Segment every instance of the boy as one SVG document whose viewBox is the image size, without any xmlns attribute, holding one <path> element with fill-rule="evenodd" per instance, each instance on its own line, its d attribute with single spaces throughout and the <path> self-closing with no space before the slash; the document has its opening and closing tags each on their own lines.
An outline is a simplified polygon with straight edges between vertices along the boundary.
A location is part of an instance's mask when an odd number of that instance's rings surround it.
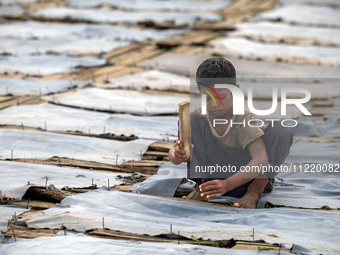
<svg viewBox="0 0 340 255">
<path fill-rule="evenodd" d="M 229 89 L 213 88 L 214 84 L 206 85 L 201 93 L 212 93 L 215 89 L 221 100 L 217 103 L 207 96 L 207 114 L 203 115 L 200 107 L 191 113 L 191 134 L 192 144 L 191 160 L 187 163 L 188 171 L 188 178 L 190 178 L 190 170 L 198 166 L 218 165 L 223 166 L 232 166 L 237 169 L 237 173 L 231 173 L 224 179 L 209 179 L 204 177 L 196 179 L 196 189 L 185 198 L 200 200 L 208 200 L 222 195 L 240 198 L 233 205 L 242 208 L 256 208 L 259 200 L 264 191 L 271 192 L 276 174 L 271 172 L 261 173 L 262 166 L 280 166 L 288 155 L 293 141 L 293 131 L 288 127 L 283 127 L 280 123 L 275 121 L 263 130 L 256 126 L 256 120 L 250 127 L 247 121 L 258 118 L 253 114 L 245 111 L 244 115 L 233 115 L 233 97 Z M 205 84 L 200 81 L 209 78 L 219 79 L 219 84 L 231 84 L 236 86 L 236 71 L 231 62 L 223 58 L 208 58 L 198 68 L 196 74 L 197 84 Z M 186 163 L 188 159 L 185 151 L 180 148 L 180 140 L 169 150 L 169 159 L 174 164 Z M 228 120 L 227 124 L 221 125 L 214 125 L 213 119 L 219 119 Z M 252 172 L 239 171 L 243 167 L 256 168 L 260 170 Z M 236 123 L 231 126 L 231 122 Z"/>
</svg>

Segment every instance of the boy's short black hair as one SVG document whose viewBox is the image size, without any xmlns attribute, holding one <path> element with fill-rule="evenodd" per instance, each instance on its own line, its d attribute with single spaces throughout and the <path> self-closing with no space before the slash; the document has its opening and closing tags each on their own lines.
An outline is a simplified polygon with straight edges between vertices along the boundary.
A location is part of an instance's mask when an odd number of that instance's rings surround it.
<svg viewBox="0 0 340 255">
<path fill-rule="evenodd" d="M 236 85 L 236 70 L 232 63 L 228 60 L 224 58 L 220 57 L 213 57 L 208 59 L 207 59 L 201 63 L 196 72 L 196 80 L 201 80 L 198 78 L 217 78 L 226 79 L 228 84 L 232 84 Z"/>
</svg>

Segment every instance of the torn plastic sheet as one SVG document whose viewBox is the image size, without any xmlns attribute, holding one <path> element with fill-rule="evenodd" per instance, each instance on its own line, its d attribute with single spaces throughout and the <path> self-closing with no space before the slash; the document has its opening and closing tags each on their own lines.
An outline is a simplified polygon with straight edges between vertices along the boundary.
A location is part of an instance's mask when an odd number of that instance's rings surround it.
<svg viewBox="0 0 340 255">
<path fill-rule="evenodd" d="M 29 210 L 29 209 L 26 208 L 26 206 L 16 205 L 0 205 L 0 244 L 1 242 L 1 232 L 6 232 L 7 230 L 8 221 L 12 219 L 12 216 L 16 214 L 17 216 Z M 1 252 L 1 247 L 0 250 Z"/>
<path fill-rule="evenodd" d="M 63 231 L 58 233 L 58 236 L 52 237 L 40 237 L 32 239 L 17 238 L 16 242 L 11 239 L 10 243 L 2 244 L 0 247 L 1 254 L 21 255 L 23 250 L 28 255 L 42 254 L 47 251 L 51 254 L 55 255 L 60 254 L 72 254 L 76 255 L 99 254 L 105 255 L 118 254 L 162 254 L 166 255 L 179 254 L 179 255 L 194 254 L 198 255 L 207 254 L 218 255 L 226 251 L 231 255 L 255 255 L 259 253 L 257 251 L 229 249 L 218 248 L 206 246 L 192 245 L 183 243 L 177 244 L 176 242 L 172 243 L 141 242 L 132 240 L 126 241 L 126 240 L 100 239 L 88 236 L 81 233 L 74 234 L 67 231 L 65 236 Z M 277 255 L 277 252 L 271 251 L 266 251 L 265 254 L 270 255 Z M 281 252 L 283 255 L 288 253 Z"/>
<path fill-rule="evenodd" d="M 131 74 L 116 78 L 112 78 L 107 81 L 110 83 L 101 84 L 97 84 L 96 87 L 109 88 L 118 88 L 139 89 L 143 89 L 147 88 L 155 90 L 171 90 L 185 92 L 190 92 L 190 78 L 173 74 L 156 70 L 149 70 L 142 73 Z"/>
<path fill-rule="evenodd" d="M 340 27 L 340 21 L 339 17 L 340 13 L 340 8 L 336 8 L 328 6 L 307 5 L 299 4 L 293 4 L 289 5 L 284 5 L 280 7 L 261 14 L 252 20 L 279 20 L 285 22 L 293 22 L 296 24 L 314 25 L 336 27 Z"/>
<path fill-rule="evenodd" d="M 31 186 L 45 186 L 57 189 L 61 189 L 65 187 L 78 188 L 88 187 L 92 185 L 96 185 L 100 187 L 108 184 L 108 179 L 111 187 L 112 186 L 121 184 L 125 182 L 117 178 L 117 175 L 125 175 L 108 172 L 104 172 L 78 169 L 73 167 L 63 167 L 48 165 L 35 164 L 16 162 L 10 162 L 2 161 L 0 165 L 0 185 L 3 197 L 18 199 L 22 199 L 27 190 Z"/>
<path fill-rule="evenodd" d="M 305 27 L 295 26 L 287 24 L 267 22 L 260 22 L 256 23 L 246 23 L 237 25 L 237 30 L 232 32 L 228 33 L 228 36 L 236 37 L 240 37 L 251 38 L 257 40 L 264 41 L 270 43 L 280 43 L 304 45 L 311 45 L 315 44 L 322 45 L 340 46 L 340 30 L 338 29 L 331 28 Z"/>
<path fill-rule="evenodd" d="M 170 22 L 178 25 L 191 24 L 195 24 L 199 20 L 205 20 L 213 22 L 220 21 L 219 15 L 212 13 L 193 13 L 149 12 L 128 12 L 117 10 L 108 10 L 86 9 L 76 9 L 64 7 L 50 7 L 52 8 L 45 9 L 30 13 L 31 17 L 35 17 L 51 19 L 60 19 L 69 18 L 74 20 L 78 20 L 102 23 L 127 23 L 134 24 L 140 22 L 146 21 L 163 22 Z"/>
<path fill-rule="evenodd" d="M 295 136 L 309 137 L 312 136 L 330 138 L 340 137 L 340 123 L 334 123 L 330 121 L 320 122 L 316 122 L 311 118 L 308 119 L 304 121 L 300 120 L 297 123 L 296 127 L 292 127 Z M 291 122 L 291 125 L 295 125 L 295 123 Z M 340 120 L 340 116 L 339 114 L 339 118 Z"/>
<path fill-rule="evenodd" d="M 2 73 L 7 72 L 11 73 L 18 72 L 26 74 L 37 75 L 46 75 L 58 73 L 69 72 L 75 71 L 75 66 L 97 66 L 102 65 L 106 63 L 106 59 L 94 58 L 77 58 L 64 56 L 40 55 L 33 56 L 20 56 L 16 57 L 10 56 L 4 56 L 0 57 L 0 72 Z"/>
<path fill-rule="evenodd" d="M 163 138 L 170 137 L 170 140 L 177 139 L 178 133 L 177 127 L 178 117 L 172 116 L 136 116 L 128 114 L 110 114 L 73 108 L 69 107 L 58 106 L 50 104 L 41 104 L 37 105 L 15 105 L 2 110 L 1 115 L 0 124 L 5 125 L 21 125 L 39 128 L 50 131 L 80 131 L 84 133 L 98 134 L 111 133 L 116 135 L 122 135 L 129 136 L 133 135 L 141 138 L 162 140 Z"/>
<path fill-rule="evenodd" d="M 137 192 L 141 194 L 146 194 L 173 197 L 177 189 L 182 182 L 182 180 L 186 177 L 187 173 L 187 169 L 186 165 L 182 164 L 178 166 L 174 166 L 170 164 L 161 163 L 160 168 L 156 174 L 149 177 L 144 181 L 140 183 L 135 184 L 132 189 L 132 192 Z"/>
<path fill-rule="evenodd" d="M 28 131 L 1 129 L 0 132 L 1 145 L 0 150 L 1 159 L 11 158 L 11 151 L 13 151 L 13 158 L 46 159 L 50 158 L 54 156 L 71 158 L 80 160 L 91 161 L 109 164 L 116 164 L 116 157 L 118 156 L 118 163 L 120 163 L 132 160 L 141 160 L 141 153 L 145 153 L 148 147 L 153 142 L 150 140 L 139 139 L 126 142 L 90 137 L 63 134 L 59 134 L 36 131 L 38 132 Z"/>
<path fill-rule="evenodd" d="M 255 238 L 270 243 L 278 243 L 295 244 L 312 254 L 335 254 L 340 251 L 337 232 L 339 231 L 340 221 L 339 213 L 322 211 L 287 209 L 239 209 L 224 207 L 220 207 L 185 201 L 180 201 L 117 191 L 107 191 L 106 186 L 101 189 L 74 196 L 67 197 L 61 202 L 61 206 L 44 210 L 44 215 L 40 212 L 24 217 L 21 221 L 25 222 L 29 228 L 59 228 L 62 223 L 69 230 L 84 231 L 95 228 L 102 228 L 102 219 L 105 218 L 105 227 L 113 230 L 154 236 L 169 233 L 170 223 L 174 232 L 180 231 L 182 236 L 189 238 L 193 235 L 197 238 L 216 240 L 228 240 L 232 238 L 236 240 L 252 241 L 253 228 L 255 228 Z M 97 208 L 101 208 L 100 213 Z"/>
<path fill-rule="evenodd" d="M 135 91 L 121 90 L 107 90 L 99 88 L 87 88 L 85 89 L 80 89 L 74 92 L 59 95 L 47 96 L 43 97 L 43 99 L 54 103 L 77 107 L 81 108 L 102 110 L 103 111 L 111 111 L 119 113 L 130 113 L 140 115 L 174 114 L 178 113 L 178 104 L 189 99 L 189 96 L 185 96 L 181 97 L 177 96 L 155 95 Z"/>
<path fill-rule="evenodd" d="M 10 94 L 14 96 L 33 95 L 47 95 L 45 94 L 60 92 L 65 91 L 74 86 L 82 87 L 87 83 L 85 82 L 74 81 L 61 79 L 53 80 L 42 80 L 34 78 L 12 79 L 0 79 L 0 95 L 5 95 Z"/>
<path fill-rule="evenodd" d="M 307 140 L 303 141 L 299 140 L 295 140 L 291 148 L 288 156 L 285 161 L 286 164 L 293 163 L 299 163 L 303 164 L 308 163 L 314 163 L 331 165 L 335 165 L 340 163 L 340 153 L 339 155 L 340 147 L 340 143 L 325 143 L 321 142 L 319 143 L 315 143 L 311 140 Z"/>
<path fill-rule="evenodd" d="M 332 112 L 324 116 L 324 117 L 333 121 L 339 121 L 340 119 L 340 101 L 339 101 L 335 103 L 334 104 Z M 340 137 L 340 132 L 339 135 Z"/>
<path fill-rule="evenodd" d="M 227 57 L 234 65 L 238 73 L 238 81 L 240 81 L 244 78 L 281 78 L 279 79 L 288 78 L 314 78 L 317 72 L 317 78 L 340 78 L 339 69 L 335 67 L 308 65 L 304 65 L 256 61 L 242 60 L 231 57 Z M 151 68 L 188 76 L 195 77 L 197 68 L 203 61 L 211 57 L 209 54 L 196 54 L 174 53 L 166 53 L 148 60 L 138 65 L 145 68 Z"/>
<path fill-rule="evenodd" d="M 319 46 L 304 46 L 292 45 L 268 44 L 252 41 L 242 38 L 225 38 L 221 39 L 217 39 L 210 42 L 206 51 L 224 55 L 238 56 L 256 58 L 261 58 L 272 61 L 276 61 L 278 59 L 292 63 L 314 64 L 318 64 L 332 66 L 339 66 L 340 49 L 338 48 Z"/>
<path fill-rule="evenodd" d="M 129 41 L 110 41 L 103 38 L 79 39 L 72 37 L 67 38 L 63 37 L 54 37 L 49 39 L 39 40 L 29 40 L 1 38 L 2 49 L 8 54 L 19 56 L 25 55 L 40 54 L 44 54 L 50 52 L 60 53 L 64 53 L 70 55 L 93 54 L 97 54 L 109 51 L 123 47 L 132 43 Z"/>
<path fill-rule="evenodd" d="M 340 208 L 340 178 L 321 178 L 317 179 L 297 178 L 285 178 L 282 174 L 278 174 L 276 181 L 276 185 L 272 192 L 263 194 L 258 204 L 258 208 L 262 208 L 267 202 L 277 205 L 293 207 L 308 208 L 320 208 L 324 206 L 327 206 L 335 209 Z M 133 186 L 133 192 L 138 192 L 142 194 L 146 194 L 166 196 L 173 196 L 184 178 L 185 179 L 187 175 L 187 166 L 183 164 L 177 166 L 162 163 L 156 175 L 150 176 L 144 181 Z M 223 196 L 211 200 L 208 202 L 217 203 L 225 203 L 230 201 L 234 202 L 238 200 L 238 198 Z M 195 184 L 189 181 L 187 189 L 194 189 Z"/>
<path fill-rule="evenodd" d="M 0 37 L 7 38 L 24 39 L 26 40 L 34 38 L 35 39 L 62 38 L 64 39 L 72 37 L 78 40 L 80 39 L 103 38 L 110 41 L 141 41 L 150 39 L 155 40 L 160 40 L 170 38 L 181 34 L 190 31 L 189 29 L 168 29 L 164 30 L 128 28 L 109 25 L 89 24 L 68 24 L 48 23 L 29 21 L 24 22 L 8 23 L 0 25 Z"/>
<path fill-rule="evenodd" d="M 0 6 L 0 17 L 14 15 L 19 15 L 23 14 L 24 11 L 22 7 L 18 6 Z"/>
<path fill-rule="evenodd" d="M 174 1 L 144 0 L 89 0 L 68 0 L 69 5 L 75 7 L 81 8 L 88 7 L 86 8 L 97 7 L 103 5 L 110 5 L 121 9 L 134 10 L 167 10 L 176 11 L 180 10 L 191 11 L 209 11 L 223 9 L 227 7 L 232 1 L 231 0 L 227 0 L 215 2 L 193 1 Z"/>
</svg>

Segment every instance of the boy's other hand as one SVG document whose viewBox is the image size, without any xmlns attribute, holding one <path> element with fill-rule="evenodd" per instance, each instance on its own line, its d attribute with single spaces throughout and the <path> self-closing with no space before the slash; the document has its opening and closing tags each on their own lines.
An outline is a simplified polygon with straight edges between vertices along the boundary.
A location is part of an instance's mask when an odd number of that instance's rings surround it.
<svg viewBox="0 0 340 255">
<path fill-rule="evenodd" d="M 221 196 L 227 192 L 228 192 L 227 186 L 225 180 L 213 180 L 204 183 L 199 186 L 199 187 L 201 194 L 202 197 L 207 197 L 205 198 L 210 199 Z"/>
</svg>

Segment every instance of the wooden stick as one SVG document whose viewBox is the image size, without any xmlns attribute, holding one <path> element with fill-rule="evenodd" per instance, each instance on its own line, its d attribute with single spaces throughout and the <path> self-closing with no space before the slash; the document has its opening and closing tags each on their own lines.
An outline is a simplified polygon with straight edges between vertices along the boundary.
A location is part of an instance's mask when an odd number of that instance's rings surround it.
<svg viewBox="0 0 340 255">
<path fill-rule="evenodd" d="M 190 102 L 186 101 L 179 104 L 179 131 L 181 144 L 180 145 L 181 149 L 185 150 L 188 156 L 188 161 L 190 161 L 191 157 L 191 136 L 190 115 Z"/>
</svg>

